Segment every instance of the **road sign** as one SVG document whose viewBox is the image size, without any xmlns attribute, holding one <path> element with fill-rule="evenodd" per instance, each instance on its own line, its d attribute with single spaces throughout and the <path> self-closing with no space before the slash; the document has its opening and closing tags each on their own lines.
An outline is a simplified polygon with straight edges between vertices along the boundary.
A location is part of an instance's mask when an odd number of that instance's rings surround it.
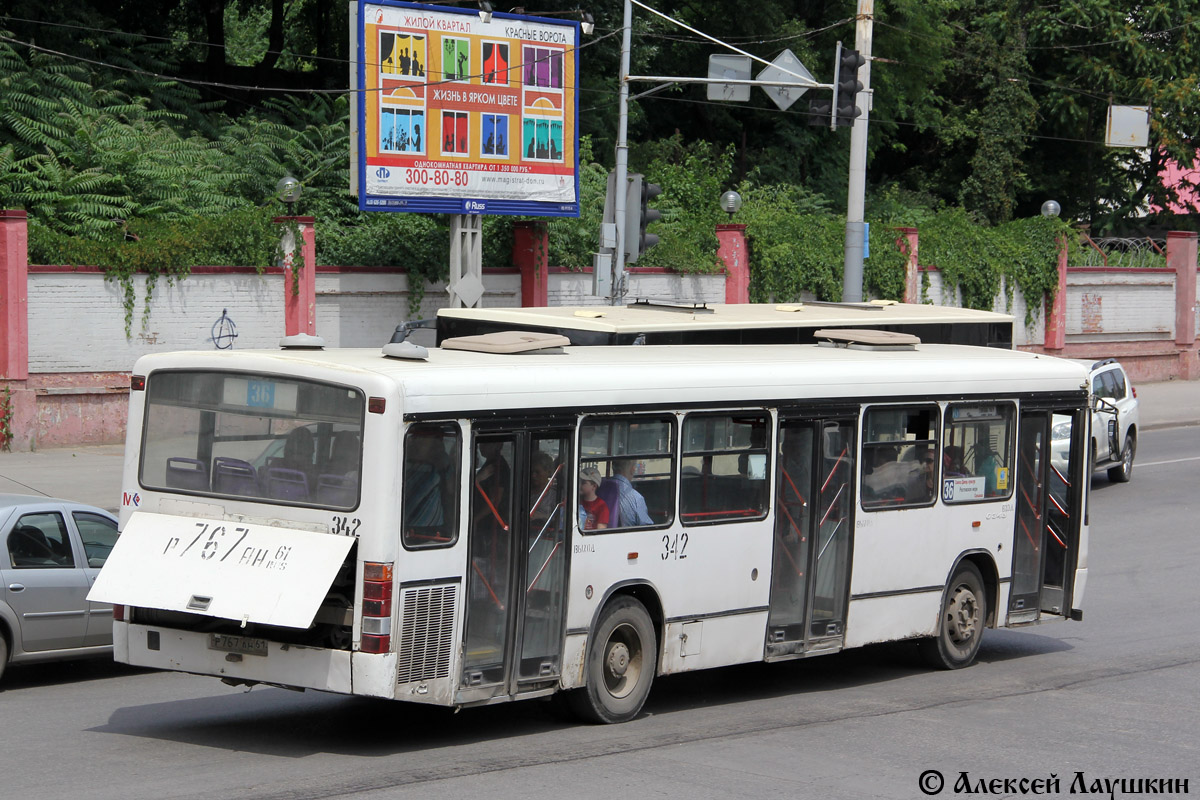
<svg viewBox="0 0 1200 800">
<path fill-rule="evenodd" d="M 751 59 L 747 56 L 712 54 L 709 59 L 708 77 L 712 79 L 751 80 Z M 749 101 L 752 87 L 748 84 L 710 83 L 706 86 L 708 100 L 745 102 Z"/>
<path fill-rule="evenodd" d="M 807 87 L 802 85 L 802 81 L 788 73 L 793 73 L 803 76 L 810 83 L 817 82 L 790 49 L 786 49 L 772 61 L 772 65 L 764 68 L 757 76 L 758 81 L 793 82 L 799 84 L 795 87 L 785 86 L 767 86 L 761 87 L 781 110 L 786 110 L 807 91 Z"/>
</svg>

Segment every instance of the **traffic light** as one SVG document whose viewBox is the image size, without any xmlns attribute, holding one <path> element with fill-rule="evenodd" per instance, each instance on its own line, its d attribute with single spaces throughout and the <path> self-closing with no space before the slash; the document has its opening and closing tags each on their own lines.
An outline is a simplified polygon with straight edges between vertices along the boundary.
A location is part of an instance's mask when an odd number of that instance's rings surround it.
<svg viewBox="0 0 1200 800">
<path fill-rule="evenodd" d="M 662 212 L 649 206 L 649 202 L 662 193 L 661 186 L 647 182 L 642 174 L 631 174 L 629 177 L 626 207 L 626 224 L 624 233 L 626 257 L 626 263 L 634 263 L 642 253 L 659 242 L 659 236 L 646 232 L 647 225 L 662 218 Z"/>
<path fill-rule="evenodd" d="M 858 70 L 866 63 L 865 58 L 856 50 L 841 48 L 839 43 L 838 76 L 834 94 L 834 101 L 836 108 L 836 123 L 840 126 L 850 127 L 862 112 L 857 106 L 857 94 L 865 88 L 857 76 Z"/>
<path fill-rule="evenodd" d="M 811 126 L 829 126 L 832 114 L 832 101 L 828 99 L 811 99 L 809 103 L 809 107 L 807 124 Z"/>
</svg>

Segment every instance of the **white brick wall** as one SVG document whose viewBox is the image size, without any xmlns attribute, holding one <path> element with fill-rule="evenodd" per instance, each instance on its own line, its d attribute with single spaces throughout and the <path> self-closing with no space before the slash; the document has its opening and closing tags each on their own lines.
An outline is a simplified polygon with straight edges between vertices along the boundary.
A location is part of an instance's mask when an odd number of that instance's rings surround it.
<svg viewBox="0 0 1200 800">
<path fill-rule="evenodd" d="M 35 273 L 28 275 L 29 365 L 32 373 L 128 371 L 139 356 L 157 351 L 213 349 L 213 330 L 225 311 L 236 326 L 235 348 L 276 347 L 284 326 L 282 276 L 232 273 L 195 274 L 171 287 L 164 278 L 156 283 L 149 319 L 143 319 L 146 277 L 134 278 L 136 297 L 130 337 L 126 338 L 121 286 L 97 273 Z"/>
<path fill-rule="evenodd" d="M 125 336 L 121 286 L 97 273 L 30 273 L 29 280 L 30 371 L 36 373 L 111 372 L 129 371 L 139 356 L 158 351 L 215 349 L 214 330 L 224 315 L 237 328 L 233 349 L 274 348 L 285 332 L 283 275 L 242 272 L 194 273 L 173 287 L 160 279 L 155 288 L 149 318 L 143 318 L 146 277 L 135 277 L 136 300 L 130 338 Z M 318 273 L 316 277 L 316 331 L 331 347 L 378 347 L 387 342 L 398 324 L 414 319 L 430 319 L 449 302 L 444 282 L 427 286 L 417 315 L 410 315 L 408 275 L 391 271 Z M 724 275 L 687 276 L 631 273 L 631 297 L 671 298 L 686 301 L 722 302 L 724 294 Z M 547 297 L 552 305 L 607 303 L 591 296 L 591 273 L 553 273 Z M 516 307 L 521 304 L 520 276 L 515 270 L 485 273 L 485 307 Z M 434 332 L 418 330 L 411 339 L 420 344 L 433 345 Z"/>
<path fill-rule="evenodd" d="M 96 273 L 30 273 L 29 280 L 30 371 L 36 373 L 128 371 L 140 355 L 153 352 L 215 348 L 214 329 L 225 313 L 236 327 L 235 349 L 274 348 L 284 333 L 284 276 L 243 271 L 192 275 L 173 287 L 159 280 L 148 319 L 143 320 L 145 277 L 135 278 L 136 300 L 131 338 L 125 337 L 120 285 Z M 1174 337 L 1174 275 L 1165 271 L 1068 271 L 1067 342 L 1168 340 Z M 433 318 L 448 302 L 445 283 L 427 286 L 418 315 L 410 315 L 407 274 L 390 272 L 317 273 L 316 331 L 333 347 L 377 347 L 388 341 L 397 325 L 411 319 Z M 684 302 L 724 302 L 724 274 L 688 275 L 631 272 L 629 298 L 673 299 Z M 608 301 L 591 295 L 591 272 L 551 272 L 547 296 L 551 305 L 606 305 Z M 992 309 L 1015 317 L 1015 345 L 1040 345 L 1044 340 L 1044 316 L 1040 308 L 1031 326 L 1024 326 L 1026 304 L 1018 289 L 1008 309 L 1002 291 Z M 513 270 L 484 274 L 486 307 L 520 306 L 520 275 Z M 944 296 L 941 272 L 930 270 L 922 301 L 940 305 L 957 305 L 957 295 Z M 432 345 L 433 331 L 417 331 L 412 338 L 419 344 Z"/>
<path fill-rule="evenodd" d="M 1174 339 L 1175 309 L 1175 274 L 1168 272 L 1141 270 L 1067 271 L 1066 342 L 1168 340 Z"/>
</svg>

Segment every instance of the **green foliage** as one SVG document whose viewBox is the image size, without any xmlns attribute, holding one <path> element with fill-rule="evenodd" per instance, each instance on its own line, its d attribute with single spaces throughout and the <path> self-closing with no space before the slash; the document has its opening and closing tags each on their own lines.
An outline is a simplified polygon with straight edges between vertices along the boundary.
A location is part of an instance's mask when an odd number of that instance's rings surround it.
<svg viewBox="0 0 1200 800">
<path fill-rule="evenodd" d="M 357 224 L 321 228 L 318 238 L 318 263 L 341 265 L 402 267 L 408 271 L 410 316 L 414 316 L 418 311 L 427 283 L 447 279 L 449 270 L 449 227 L 444 217 L 402 213 L 372 213 L 361 215 Z"/>
<path fill-rule="evenodd" d="M 1060 242 L 1067 242 L 1073 249 L 1078 247 L 1074 232 L 1060 219 L 1040 216 L 1020 219 L 992 228 L 981 227 L 964 209 L 956 208 L 936 215 L 920 228 L 920 259 L 923 265 L 935 266 L 941 271 L 947 288 L 956 287 L 961 290 L 963 305 L 969 308 L 991 310 L 1003 277 L 1007 300 L 1011 304 L 1014 288 L 1019 286 L 1027 304 L 1026 324 L 1034 320 L 1040 308 L 1039 298 L 1053 299 L 1057 290 L 1057 262 Z"/>
<path fill-rule="evenodd" d="M 32 221 L 29 230 L 30 262 L 102 267 L 107 280 L 118 282 L 122 286 L 126 333 L 130 334 L 135 304 L 134 276 L 139 273 L 147 275 L 142 324 L 148 324 L 154 290 L 159 277 L 165 277 L 169 284 L 186 277 L 194 266 L 227 265 L 266 267 L 278 244 L 281 229 L 272 220 L 273 214 L 265 210 L 248 208 L 212 217 L 193 217 L 181 219 L 146 219 L 130 221 L 121 231 L 111 232 L 100 238 L 75 237 Z"/>
<path fill-rule="evenodd" d="M 717 243 L 714 225 L 725 220 L 719 205 L 720 195 L 728 188 L 732 175 L 733 148 L 704 142 L 685 143 L 681 134 L 676 134 L 670 138 L 641 145 L 631 155 L 631 163 L 646 165 L 644 170 L 630 169 L 634 172 L 643 171 L 648 181 L 662 186 L 662 194 L 650 203 L 662 213 L 662 219 L 649 231 L 660 236 L 661 242 L 639 258 L 637 265 L 645 267 L 668 267 L 684 273 L 717 271 L 720 267 L 716 257 Z"/>
<path fill-rule="evenodd" d="M 576 218 L 551 218 L 548 223 L 549 249 L 548 257 L 551 265 L 578 269 L 592 266 L 592 254 L 598 251 L 599 243 L 599 231 L 603 216 L 608 170 L 595 160 L 591 136 L 584 136 L 580 143 L 580 216 Z"/>
<path fill-rule="evenodd" d="M 788 186 L 755 186 L 744 184 L 740 189 L 745 203 L 736 220 L 747 225 L 746 232 L 750 250 L 752 300 L 759 302 L 800 300 L 803 292 L 811 292 L 818 300 L 835 301 L 842 299 L 844 263 L 845 218 L 831 213 L 823 199 L 798 187 Z M 868 294 L 881 298 L 901 299 L 903 293 L 905 258 L 896 245 L 897 235 L 891 224 L 876 222 L 870 228 L 870 256 L 864 260 L 864 287 Z"/>
</svg>

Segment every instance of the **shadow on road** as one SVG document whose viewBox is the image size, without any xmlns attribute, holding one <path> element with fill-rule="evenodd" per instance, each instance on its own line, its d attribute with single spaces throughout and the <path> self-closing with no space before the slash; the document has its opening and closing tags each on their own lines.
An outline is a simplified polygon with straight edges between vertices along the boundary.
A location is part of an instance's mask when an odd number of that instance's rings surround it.
<svg viewBox="0 0 1200 800">
<path fill-rule="evenodd" d="M 119 708 L 106 724 L 91 731 L 187 743 L 200 746 L 294 758 L 324 753 L 377 757 L 430 752 L 493 740 L 506 740 L 519 761 L 531 757 L 527 736 L 539 741 L 536 762 L 547 757 L 546 743 L 555 751 L 649 736 L 658 744 L 707 736 L 696 729 L 694 715 L 673 716 L 709 707 L 714 723 L 720 708 L 745 703 L 747 713 L 767 728 L 811 724 L 840 716 L 868 715 L 898 710 L 897 699 L 913 692 L 925 693 L 941 681 L 947 692 L 934 691 L 941 703 L 974 685 L 968 670 L 950 674 L 932 671 L 921 662 L 912 641 L 866 647 L 830 656 L 771 664 L 750 664 L 658 678 L 641 719 L 623 726 L 598 728 L 578 723 L 564 714 L 557 703 L 536 700 L 453 711 L 444 708 L 310 692 L 302 693 L 272 688 Z M 985 664 L 1060 651 L 1070 646 L 1050 637 L 1004 630 L 987 632 L 979 658 Z M 889 683 L 901 684 L 898 688 L 879 689 Z M 680 728 L 677 719 L 692 719 Z"/>
</svg>

